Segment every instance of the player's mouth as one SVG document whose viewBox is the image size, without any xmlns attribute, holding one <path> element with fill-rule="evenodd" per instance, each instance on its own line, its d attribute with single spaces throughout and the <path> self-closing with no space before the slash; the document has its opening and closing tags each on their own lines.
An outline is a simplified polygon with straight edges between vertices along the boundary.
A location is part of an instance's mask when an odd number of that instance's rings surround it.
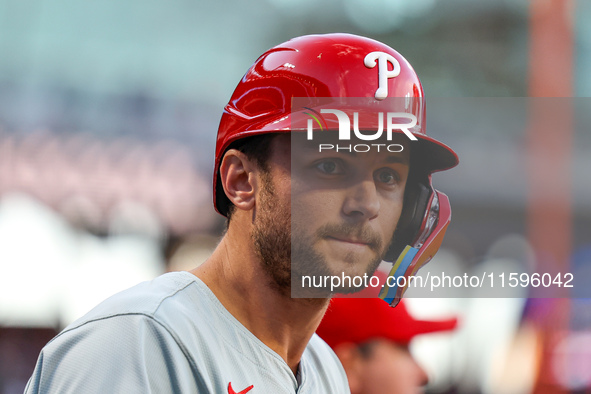
<svg viewBox="0 0 591 394">
<path fill-rule="evenodd" d="M 361 240 L 354 238 L 349 238 L 334 236 L 330 236 L 326 237 L 329 239 L 338 240 L 337 241 L 349 243 L 362 246 L 370 246 L 371 242 Z"/>
<path fill-rule="evenodd" d="M 329 235 L 325 237 L 328 240 L 336 241 L 344 245 L 349 246 L 356 248 L 368 248 L 374 251 L 377 247 L 377 243 L 373 240 L 367 238 L 363 238 L 344 235 Z"/>
</svg>

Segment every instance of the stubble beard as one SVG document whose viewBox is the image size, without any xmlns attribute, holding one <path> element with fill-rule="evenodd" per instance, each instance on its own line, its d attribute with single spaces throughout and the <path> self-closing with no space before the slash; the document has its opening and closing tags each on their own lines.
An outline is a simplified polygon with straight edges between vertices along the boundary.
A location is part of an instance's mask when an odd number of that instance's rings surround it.
<svg viewBox="0 0 591 394">
<path fill-rule="evenodd" d="M 284 206 L 286 202 L 281 202 L 276 198 L 273 183 L 269 171 L 263 171 L 261 176 L 262 182 L 262 187 L 251 236 L 255 252 L 259 259 L 261 266 L 269 281 L 269 285 L 284 296 L 290 296 L 291 280 L 291 213 L 290 206 Z"/>
<path fill-rule="evenodd" d="M 298 297 L 310 296 L 316 294 L 331 295 L 335 293 L 346 294 L 357 293 L 365 288 L 346 284 L 341 282 L 341 286 L 331 287 L 332 281 L 322 281 L 322 286 L 312 288 L 303 286 L 302 276 L 309 276 L 319 282 L 321 278 L 337 276 L 341 280 L 343 276 L 366 275 L 370 276 L 373 274 L 381 262 L 386 252 L 383 247 L 379 235 L 365 228 L 353 225 L 329 223 L 321 227 L 315 232 L 313 237 L 294 236 L 292 246 L 292 277 L 295 279 L 292 284 L 292 294 Z M 347 235 L 355 235 L 369 243 L 369 248 L 375 253 L 373 258 L 364 257 L 351 253 L 341 256 L 342 269 L 331 269 L 325 257 L 316 250 L 314 244 L 336 234 Z M 304 230 L 299 232 L 295 225 L 293 229 L 296 234 L 305 234 Z M 361 266 L 365 266 L 362 271 L 354 270 Z M 309 283 L 306 277 L 306 284 Z"/>
<path fill-rule="evenodd" d="M 292 238 L 291 206 L 290 202 L 281 201 L 276 197 L 270 173 L 266 171 L 262 173 L 262 187 L 251 236 L 256 254 L 260 261 L 261 267 L 269 281 L 269 285 L 283 296 L 302 298 L 325 298 L 334 293 L 353 293 L 363 290 L 363 287 L 338 287 L 331 290 L 329 281 L 328 286 L 314 287 L 302 287 L 302 276 L 309 276 L 317 278 L 342 274 L 331 272 L 326 260 L 314 247 L 314 239 L 318 240 L 324 235 L 333 231 L 360 233 L 350 227 L 334 225 L 321 228 L 314 238 L 306 236 L 306 232 L 296 226 Z M 372 275 L 377 268 L 386 252 L 378 235 L 367 235 L 373 242 L 372 248 L 375 252 L 377 257 L 368 263 L 365 272 L 368 276 Z M 345 256 L 345 260 L 349 265 L 361 264 L 353 256 Z"/>
</svg>

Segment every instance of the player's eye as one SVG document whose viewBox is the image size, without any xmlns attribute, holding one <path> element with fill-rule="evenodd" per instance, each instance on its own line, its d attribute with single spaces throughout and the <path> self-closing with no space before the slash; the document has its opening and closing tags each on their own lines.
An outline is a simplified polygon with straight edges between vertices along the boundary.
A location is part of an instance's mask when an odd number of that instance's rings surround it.
<svg viewBox="0 0 591 394">
<path fill-rule="evenodd" d="M 378 182 L 390 186 L 396 185 L 399 181 L 399 174 L 394 170 L 390 168 L 383 168 L 376 171 L 374 175 L 374 179 Z"/>
<path fill-rule="evenodd" d="M 326 159 L 316 163 L 315 167 L 323 174 L 328 175 L 338 175 L 344 173 L 344 167 L 342 163 L 338 160 L 334 159 Z"/>
</svg>

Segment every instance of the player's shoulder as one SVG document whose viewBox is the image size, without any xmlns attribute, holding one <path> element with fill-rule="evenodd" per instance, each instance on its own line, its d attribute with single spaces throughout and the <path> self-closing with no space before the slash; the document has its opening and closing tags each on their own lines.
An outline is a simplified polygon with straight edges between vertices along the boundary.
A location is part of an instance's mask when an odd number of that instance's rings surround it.
<svg viewBox="0 0 591 394">
<path fill-rule="evenodd" d="M 341 365 L 335 353 L 326 342 L 315 333 L 314 333 L 309 342 L 306 348 L 305 353 L 313 362 L 324 363 L 328 361 L 334 364 L 338 367 Z"/>
<path fill-rule="evenodd" d="M 181 316 L 190 314 L 182 312 L 183 308 L 189 308 L 186 293 L 193 291 L 199 281 L 189 273 L 169 273 L 116 294 L 99 304 L 85 315 L 67 327 L 44 347 L 39 357 L 35 370 L 27 387 L 27 393 L 82 392 L 151 392 L 152 383 L 161 389 L 156 392 L 196 392 L 196 365 L 187 348 L 168 320 L 159 318 L 159 310 L 170 307 L 181 310 L 176 319 L 182 327 L 187 324 Z M 186 389 L 168 387 L 177 383 Z M 84 389 L 79 388 L 83 383 Z"/>
<path fill-rule="evenodd" d="M 303 356 L 306 361 L 306 373 L 311 373 L 315 375 L 314 380 L 318 382 L 323 389 L 329 388 L 328 392 L 349 393 L 348 381 L 343 367 L 335 353 L 325 341 L 315 333 L 310 340 Z"/>
<path fill-rule="evenodd" d="M 325 350 L 330 349 L 330 348 L 322 338 L 315 333 L 314 333 L 310 340 L 308 345 L 310 349 L 316 349 Z"/>
<path fill-rule="evenodd" d="M 121 342 L 111 354 L 117 354 L 125 349 L 147 340 L 161 341 L 170 340 L 178 344 L 182 343 L 177 331 L 190 324 L 188 320 L 191 313 L 187 311 L 191 306 L 188 300 L 192 297 L 186 293 L 195 292 L 201 281 L 188 272 L 174 272 L 162 275 L 150 281 L 146 281 L 116 294 L 103 301 L 83 316 L 67 326 L 45 346 L 42 353 L 49 358 L 55 357 L 60 358 L 65 349 L 76 348 L 97 351 L 102 347 L 113 347 L 114 338 Z M 169 310 L 162 318 L 160 310 Z M 174 315 L 174 319 L 165 317 Z"/>
<path fill-rule="evenodd" d="M 192 289 L 196 283 L 196 277 L 187 272 L 172 272 L 160 276 L 150 281 L 143 282 L 110 297 L 99 304 L 86 314 L 69 325 L 65 331 L 70 330 L 93 321 L 104 320 L 121 316 L 142 315 L 152 319 L 156 319 L 157 313 L 163 306 L 172 304 L 176 308 L 187 307 L 184 299 L 189 297 L 186 293 L 196 290 Z"/>
</svg>

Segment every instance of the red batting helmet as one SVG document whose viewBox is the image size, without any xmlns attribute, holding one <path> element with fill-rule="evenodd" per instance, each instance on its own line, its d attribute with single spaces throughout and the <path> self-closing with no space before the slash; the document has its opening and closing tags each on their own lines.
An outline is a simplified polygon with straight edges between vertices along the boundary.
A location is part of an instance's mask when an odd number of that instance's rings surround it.
<svg viewBox="0 0 591 394">
<path fill-rule="evenodd" d="M 224 154 L 234 142 L 245 138 L 268 133 L 286 133 L 295 129 L 292 114 L 304 108 L 292 108 L 294 98 L 306 98 L 312 101 L 324 98 L 367 98 L 367 102 L 378 102 L 388 98 L 412 99 L 412 111 L 417 117 L 416 126 L 409 130 L 419 140 L 412 143 L 411 168 L 421 168 L 422 175 L 417 177 L 412 187 L 407 186 L 403 213 L 396 231 L 395 239 L 385 259 L 394 263 L 391 276 L 410 275 L 431 259 L 439 247 L 451 216 L 448 197 L 432 188 L 430 173 L 457 166 L 458 158 L 454 151 L 444 144 L 426 135 L 425 124 L 424 96 L 422 86 L 413 68 L 400 54 L 385 44 L 363 37 L 347 34 L 328 34 L 298 37 L 270 49 L 260 56 L 241 79 L 223 113 L 218 131 L 213 181 L 214 205 L 218 212 L 226 217 L 230 203 L 225 195 L 219 177 L 219 167 Z M 394 305 L 406 288 L 385 288 L 381 297 Z M 360 128 L 374 129 L 374 125 L 362 124 Z"/>
</svg>

